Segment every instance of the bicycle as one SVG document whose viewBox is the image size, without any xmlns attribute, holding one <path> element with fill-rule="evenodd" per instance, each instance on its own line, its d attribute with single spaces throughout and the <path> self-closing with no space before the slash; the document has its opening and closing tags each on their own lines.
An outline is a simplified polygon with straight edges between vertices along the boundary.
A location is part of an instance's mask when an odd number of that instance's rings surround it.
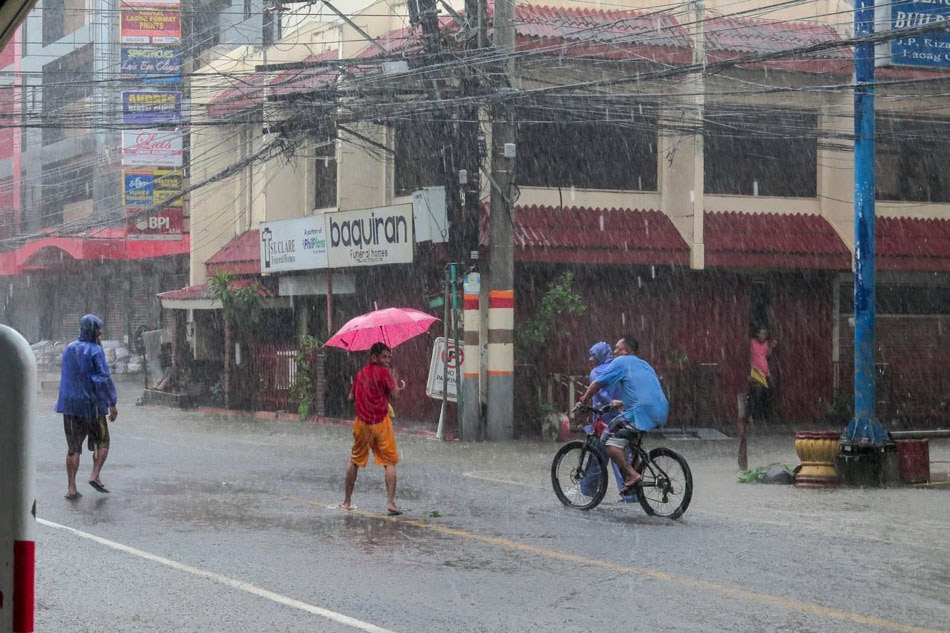
<svg viewBox="0 0 950 633">
<path fill-rule="evenodd" d="M 631 430 L 630 449 L 634 456 L 633 466 L 643 477 L 634 489 L 641 507 L 648 515 L 676 519 L 686 512 L 692 497 L 693 483 L 691 471 L 685 459 L 675 451 L 666 447 L 658 447 L 648 451 L 643 446 L 643 432 Z M 566 506 L 582 510 L 591 510 L 602 502 L 608 489 L 608 457 L 598 437 L 589 430 L 584 440 L 572 440 L 563 445 L 554 456 L 551 469 L 552 486 L 559 500 Z M 597 408 L 579 404 L 572 411 L 592 412 L 602 416 L 610 407 Z"/>
</svg>

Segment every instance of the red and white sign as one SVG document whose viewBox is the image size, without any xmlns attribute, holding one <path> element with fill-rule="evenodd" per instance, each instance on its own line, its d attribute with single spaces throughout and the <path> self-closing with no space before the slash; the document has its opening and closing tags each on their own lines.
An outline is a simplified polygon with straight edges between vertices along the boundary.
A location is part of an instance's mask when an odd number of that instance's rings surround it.
<svg viewBox="0 0 950 633">
<path fill-rule="evenodd" d="M 175 241 L 182 240 L 184 219 L 183 208 L 167 208 L 144 214 L 140 210 L 130 206 L 128 210 L 129 218 L 127 226 L 127 239 L 145 241 Z"/>
<path fill-rule="evenodd" d="M 183 163 L 183 140 L 181 131 L 145 130 L 122 131 L 122 166 L 156 166 L 181 167 Z"/>
<path fill-rule="evenodd" d="M 181 13 L 178 7 L 163 6 L 159 5 L 154 6 L 134 4 L 121 6 L 120 17 L 120 42 L 127 44 L 172 44 L 179 43 L 181 39 Z"/>
<path fill-rule="evenodd" d="M 457 352 L 454 340 L 449 340 L 447 345 L 445 337 L 439 337 L 435 340 L 430 362 L 429 372 L 426 389 L 426 394 L 431 398 L 442 400 L 444 393 L 446 399 L 451 402 L 457 402 L 459 367 L 464 361 L 464 353 L 461 349 Z"/>
</svg>

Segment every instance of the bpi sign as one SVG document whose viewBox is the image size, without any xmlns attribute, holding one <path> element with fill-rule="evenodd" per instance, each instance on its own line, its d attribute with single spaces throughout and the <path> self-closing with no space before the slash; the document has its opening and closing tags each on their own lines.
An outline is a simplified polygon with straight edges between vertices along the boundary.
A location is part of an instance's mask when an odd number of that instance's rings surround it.
<svg viewBox="0 0 950 633">
<path fill-rule="evenodd" d="M 443 393 L 446 389 L 446 375 L 448 379 L 447 392 L 445 396 L 448 401 L 457 402 L 459 368 L 464 360 L 464 352 L 456 349 L 454 341 L 449 341 L 447 346 L 445 337 L 438 337 L 435 341 L 430 363 L 426 392 L 429 397 L 439 400 L 443 399 Z"/>
</svg>

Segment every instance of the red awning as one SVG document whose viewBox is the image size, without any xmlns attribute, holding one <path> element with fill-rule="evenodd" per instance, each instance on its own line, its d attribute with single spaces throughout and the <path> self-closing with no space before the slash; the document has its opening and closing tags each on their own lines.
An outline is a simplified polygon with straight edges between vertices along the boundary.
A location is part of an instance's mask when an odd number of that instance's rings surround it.
<svg viewBox="0 0 950 633">
<path fill-rule="evenodd" d="M 754 214 L 735 212 L 707 212 L 704 216 L 705 265 L 709 267 L 772 268 L 849 270 L 851 266 L 851 253 L 830 224 L 821 216 L 800 214 Z"/>
<path fill-rule="evenodd" d="M 260 274 L 261 270 L 260 259 L 260 234 L 259 229 L 252 229 L 232 239 L 205 262 L 206 274 L 210 276 L 222 272 L 230 272 L 237 275 Z"/>
<path fill-rule="evenodd" d="M 516 207 L 514 233 L 516 262 L 531 262 L 586 264 L 601 264 L 688 265 L 690 251 L 668 217 L 660 211 L 648 210 L 573 208 L 565 209 L 543 206 Z M 480 246 L 487 247 L 489 242 L 490 218 L 486 204 L 480 223 Z"/>
<path fill-rule="evenodd" d="M 176 290 L 163 292 L 156 295 L 161 301 L 163 309 L 220 309 L 220 304 L 212 298 L 209 283 L 203 283 Z M 231 281 L 228 287 L 233 290 L 250 287 L 255 283 L 260 283 L 259 279 L 238 278 Z M 258 295 L 266 299 L 270 299 L 276 296 L 274 292 L 259 284 Z"/>
<path fill-rule="evenodd" d="M 876 267 L 882 270 L 923 271 L 950 271 L 950 220 L 938 219 L 894 218 L 878 217 L 875 224 L 876 250 Z"/>
<path fill-rule="evenodd" d="M 11 251 L 0 253 L 0 276 L 12 276 L 18 274 L 16 265 L 15 252 Z"/>
<path fill-rule="evenodd" d="M 180 240 L 143 241 L 129 240 L 124 227 L 92 230 L 82 234 L 70 236 L 55 236 L 51 235 L 30 241 L 4 257 L 0 262 L 0 274 L 15 275 L 28 271 L 50 269 L 75 261 L 124 261 L 183 255 L 190 253 L 190 234 L 184 234 Z"/>
<path fill-rule="evenodd" d="M 306 63 L 311 63 L 315 65 L 307 68 L 286 70 L 270 81 L 270 94 L 274 97 L 282 97 L 293 94 L 314 92 L 333 85 L 340 73 L 334 66 L 321 64 L 321 62 L 331 62 L 339 59 L 339 49 L 335 49 L 318 54 L 309 56 L 302 61 Z"/>
<path fill-rule="evenodd" d="M 270 74 L 262 72 L 256 72 L 249 75 L 237 76 L 232 77 L 233 86 L 222 91 L 207 104 L 207 113 L 209 118 L 218 120 L 242 114 L 262 104 L 264 86 Z"/>
</svg>

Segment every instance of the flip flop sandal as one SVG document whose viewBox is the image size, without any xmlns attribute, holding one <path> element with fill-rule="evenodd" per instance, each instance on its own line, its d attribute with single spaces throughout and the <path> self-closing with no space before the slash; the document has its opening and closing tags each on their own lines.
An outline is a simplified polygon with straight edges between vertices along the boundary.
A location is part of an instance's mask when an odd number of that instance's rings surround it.
<svg viewBox="0 0 950 633">
<path fill-rule="evenodd" d="M 87 483 L 100 493 L 107 493 L 105 494 L 111 493 L 104 485 L 99 482 L 94 480 L 91 480 Z"/>
</svg>

